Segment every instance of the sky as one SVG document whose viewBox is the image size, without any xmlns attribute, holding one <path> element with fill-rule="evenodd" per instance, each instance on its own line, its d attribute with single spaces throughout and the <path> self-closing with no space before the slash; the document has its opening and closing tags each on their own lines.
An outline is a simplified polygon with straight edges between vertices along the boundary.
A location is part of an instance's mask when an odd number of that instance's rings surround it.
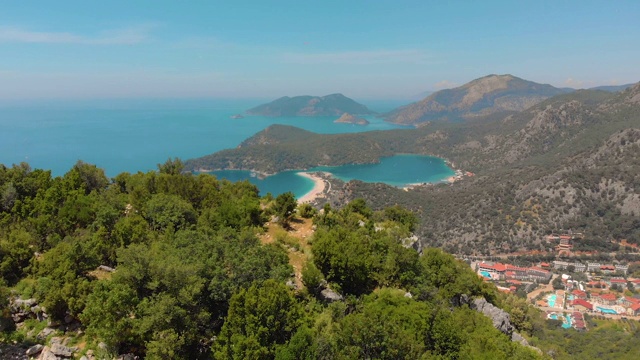
<svg viewBox="0 0 640 360">
<path fill-rule="evenodd" d="M 159 0 L 59 1 L 0 0 L 0 100 L 27 99 L 160 98 L 274 98 L 287 95 L 324 95 L 338 92 L 357 99 L 409 99 L 425 92 L 454 87 L 489 74 L 510 74 L 529 80 L 561 87 L 586 88 L 601 85 L 625 84 L 640 81 L 640 1 L 539 0 L 533 1 L 465 1 L 301 0 L 167 1 Z"/>
</svg>

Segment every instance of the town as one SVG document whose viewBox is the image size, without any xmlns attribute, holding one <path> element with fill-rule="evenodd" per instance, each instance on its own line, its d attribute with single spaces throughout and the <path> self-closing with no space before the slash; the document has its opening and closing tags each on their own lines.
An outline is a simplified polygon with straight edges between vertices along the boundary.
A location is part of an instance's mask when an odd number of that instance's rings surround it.
<svg viewBox="0 0 640 360">
<path fill-rule="evenodd" d="M 471 263 L 472 268 L 486 281 L 494 283 L 500 291 L 511 293 L 527 298 L 532 304 L 546 313 L 547 319 L 561 321 L 564 329 L 587 330 L 584 318 L 585 314 L 601 316 L 613 319 L 621 319 L 640 320 L 640 278 L 628 277 L 629 266 L 620 264 L 602 264 L 595 262 L 584 263 L 555 260 L 550 263 L 544 262 L 528 267 L 520 267 L 506 263 L 482 261 Z"/>
</svg>

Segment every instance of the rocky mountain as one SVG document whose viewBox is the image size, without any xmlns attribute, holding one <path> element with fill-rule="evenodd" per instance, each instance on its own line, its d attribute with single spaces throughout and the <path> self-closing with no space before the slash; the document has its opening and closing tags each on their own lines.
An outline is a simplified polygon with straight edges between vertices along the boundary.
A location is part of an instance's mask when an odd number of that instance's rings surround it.
<svg viewBox="0 0 640 360">
<path fill-rule="evenodd" d="M 341 117 L 334 121 L 334 123 L 342 123 L 360 125 L 368 125 L 369 121 L 363 118 L 359 117 L 357 117 L 348 113 L 344 113 Z"/>
<path fill-rule="evenodd" d="M 345 113 L 358 114 L 360 115 L 371 114 L 375 113 L 365 106 L 341 94 L 332 94 L 320 97 L 316 96 L 309 96 L 283 97 L 266 104 L 260 105 L 246 111 L 248 115 L 258 115 L 274 117 L 289 116 L 339 116 Z"/>
<path fill-rule="evenodd" d="M 422 100 L 399 108 L 384 115 L 385 119 L 391 122 L 410 125 L 414 125 L 430 121 L 439 121 L 446 120 L 451 121 L 470 120 L 495 113 L 516 112 L 526 109 L 544 100 L 553 96 L 573 91 L 573 89 L 561 89 L 545 84 L 541 84 L 521 79 L 511 75 L 488 75 L 456 88 L 443 90 L 434 93 Z"/>
</svg>

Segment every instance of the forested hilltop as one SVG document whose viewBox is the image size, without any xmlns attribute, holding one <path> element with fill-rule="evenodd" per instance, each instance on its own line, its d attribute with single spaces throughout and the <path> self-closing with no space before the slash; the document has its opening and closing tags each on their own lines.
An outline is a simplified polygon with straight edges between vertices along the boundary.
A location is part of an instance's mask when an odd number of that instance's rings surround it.
<svg viewBox="0 0 640 360">
<path fill-rule="evenodd" d="M 298 207 L 291 193 L 261 199 L 256 188 L 247 182 L 231 183 L 208 175 L 183 173 L 180 160 L 169 160 L 155 172 L 118 175 L 110 180 L 95 166 L 80 162 L 63 176 L 53 178 L 48 170 L 32 169 L 26 164 L 0 167 L 0 298 L 1 314 L 0 348 L 6 355 L 21 345 L 30 355 L 48 359 L 78 357 L 105 359 L 127 354 L 153 359 L 349 359 L 362 358 L 423 359 L 540 359 L 540 353 L 510 340 L 513 331 L 520 331 L 525 335 L 544 330 L 543 322 L 523 303 L 497 294 L 493 285 L 483 283 L 466 264 L 437 249 L 425 249 L 422 257 L 406 243 L 417 223 L 414 214 L 397 206 L 374 212 L 360 199 L 340 209 L 327 206 L 319 212 L 308 206 Z M 472 308 L 475 301 L 488 302 L 528 315 L 514 318 L 512 326 L 498 331 L 490 319 Z M 304 223 L 316 231 L 306 239 L 286 230 Z"/>
<path fill-rule="evenodd" d="M 446 158 L 457 168 L 474 172 L 476 176 L 450 186 L 446 185 L 419 187 L 409 192 L 379 184 L 369 184 L 353 181 L 338 189 L 340 193 L 334 206 L 358 197 L 366 198 L 376 209 L 399 203 L 418 212 L 422 220 L 418 233 L 425 245 L 438 245 L 458 254 L 493 254 L 524 250 L 541 250 L 550 247 L 542 238 L 547 234 L 564 228 L 587 234 L 593 245 L 585 250 L 606 250 L 608 241 L 624 239 L 639 244 L 640 186 L 637 175 L 640 170 L 640 83 L 620 93 L 586 90 L 553 97 L 522 112 L 505 116 L 492 115 L 470 124 L 451 124 L 435 123 L 416 129 L 328 135 L 315 134 L 293 128 L 275 125 L 247 140 L 237 149 L 225 150 L 205 157 L 187 161 L 187 170 L 228 168 L 249 169 L 271 173 L 287 169 L 304 169 L 319 165 L 334 165 L 377 162 L 380 157 L 403 153 L 427 154 Z"/>
</svg>

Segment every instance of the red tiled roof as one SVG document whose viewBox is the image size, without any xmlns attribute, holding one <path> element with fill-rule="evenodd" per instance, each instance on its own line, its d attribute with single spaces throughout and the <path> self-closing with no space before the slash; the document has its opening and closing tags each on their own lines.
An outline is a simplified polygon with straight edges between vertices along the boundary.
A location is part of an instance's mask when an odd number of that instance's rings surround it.
<svg viewBox="0 0 640 360">
<path fill-rule="evenodd" d="M 625 295 L 625 300 L 626 300 L 631 303 L 634 304 L 640 304 L 640 299 L 632 297 L 626 296 Z"/>
<path fill-rule="evenodd" d="M 582 299 L 576 299 L 572 301 L 572 304 L 573 306 L 580 305 L 590 310 L 593 310 L 593 305 L 587 301 Z"/>
<path fill-rule="evenodd" d="M 534 267 L 536 266 L 528 268 L 528 270 L 533 270 L 546 273 L 549 273 L 549 271 L 541 268 L 539 267 Z"/>
<path fill-rule="evenodd" d="M 640 309 L 640 304 L 636 304 L 638 303 L 631 305 L 630 307 L 634 312 Z"/>
<path fill-rule="evenodd" d="M 612 283 L 619 283 L 626 284 L 627 281 L 625 279 L 617 278 L 613 278 L 609 281 Z"/>
<path fill-rule="evenodd" d="M 507 280 L 507 283 L 509 283 L 513 284 L 518 285 L 522 284 L 522 282 L 517 280 Z"/>
<path fill-rule="evenodd" d="M 618 298 L 617 297 L 615 294 L 609 293 L 605 293 L 607 294 L 602 294 L 598 296 L 603 300 L 610 301 L 614 301 Z"/>
<path fill-rule="evenodd" d="M 573 295 L 583 297 L 581 296 L 586 296 L 586 292 L 579 290 L 573 290 L 572 293 Z"/>
<path fill-rule="evenodd" d="M 479 267 L 482 267 L 488 269 L 492 269 L 496 271 L 501 272 L 505 271 L 505 265 L 500 263 L 495 263 L 494 265 L 490 265 L 484 262 L 479 264 Z"/>
<path fill-rule="evenodd" d="M 541 262 L 540 265 L 542 267 L 550 267 L 550 264 L 545 262 Z"/>
<path fill-rule="evenodd" d="M 601 265 L 600 268 L 602 270 L 615 270 L 615 267 L 611 265 Z"/>
</svg>

